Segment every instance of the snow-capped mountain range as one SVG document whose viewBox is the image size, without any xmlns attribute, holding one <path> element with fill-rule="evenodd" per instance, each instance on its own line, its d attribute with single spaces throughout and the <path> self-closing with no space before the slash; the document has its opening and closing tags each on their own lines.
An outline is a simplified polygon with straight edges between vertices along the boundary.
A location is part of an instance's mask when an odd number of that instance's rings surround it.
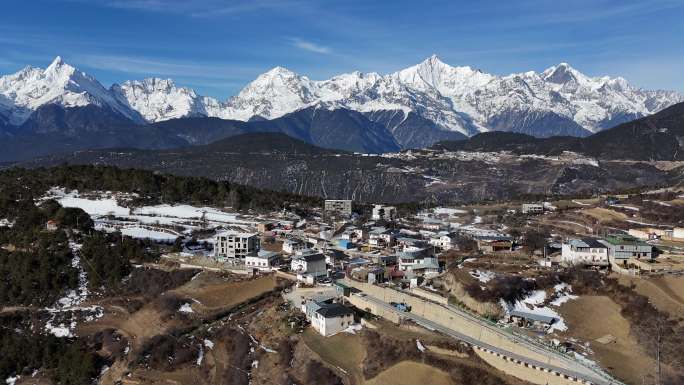
<svg viewBox="0 0 684 385">
<path fill-rule="evenodd" d="M 105 108 L 137 124 L 158 122 L 178 118 L 204 116 L 235 120 L 272 119 L 306 108 L 347 109 L 360 112 L 371 120 L 384 124 L 391 133 L 412 113 L 433 123 L 438 129 L 458 132 L 468 135 L 494 130 L 522 132 L 538 136 L 563 135 L 587 135 L 639 117 L 651 114 L 684 100 L 682 95 L 673 91 L 653 91 L 632 87 L 624 78 L 588 77 L 564 62 L 539 73 L 533 71 L 505 76 L 497 76 L 467 67 L 451 67 L 434 55 L 416 65 L 388 75 L 355 72 L 339 75 L 327 80 L 315 81 L 281 67 L 277 67 L 259 76 L 236 95 L 225 101 L 199 95 L 192 89 L 176 86 L 171 79 L 150 78 L 139 81 L 128 81 L 106 88 L 93 77 L 76 69 L 58 57 L 45 69 L 27 67 L 16 73 L 0 77 L 0 125 L 20 126 L 41 106 L 53 104 L 66 108 L 80 107 L 92 105 Z M 387 119 L 382 112 L 403 113 L 403 119 Z"/>
</svg>

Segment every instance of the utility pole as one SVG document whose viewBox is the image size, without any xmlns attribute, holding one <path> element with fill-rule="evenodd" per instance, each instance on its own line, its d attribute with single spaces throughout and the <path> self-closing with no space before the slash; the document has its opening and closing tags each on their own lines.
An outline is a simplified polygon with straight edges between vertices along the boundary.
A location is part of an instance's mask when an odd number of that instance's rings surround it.
<svg viewBox="0 0 684 385">
<path fill-rule="evenodd" d="M 657 320 L 657 325 L 656 348 L 656 375 L 657 379 L 656 385 L 661 385 L 661 353 L 662 331 L 662 316 L 658 313 Z"/>
</svg>

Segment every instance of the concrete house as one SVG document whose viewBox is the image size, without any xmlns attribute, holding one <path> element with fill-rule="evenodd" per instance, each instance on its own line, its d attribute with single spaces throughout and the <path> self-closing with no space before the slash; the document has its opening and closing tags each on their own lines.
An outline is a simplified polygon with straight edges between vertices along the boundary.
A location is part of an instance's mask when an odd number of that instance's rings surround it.
<svg viewBox="0 0 684 385">
<path fill-rule="evenodd" d="M 291 261 L 291 270 L 298 275 L 298 280 L 305 280 L 314 279 L 318 277 L 327 275 L 326 257 L 321 253 L 311 253 L 309 254 L 299 254 L 293 257 Z"/>
<path fill-rule="evenodd" d="M 318 302 L 313 300 L 309 300 L 302 305 L 302 310 L 310 321 L 312 327 L 322 335 L 327 337 L 338 333 L 342 331 L 353 324 L 354 320 L 354 313 L 352 309 L 339 303 Z"/>
<path fill-rule="evenodd" d="M 256 268 L 263 271 L 269 271 L 278 266 L 280 259 L 278 253 L 261 250 L 255 255 L 248 255 L 245 259 L 245 264 L 247 267 Z"/>
<path fill-rule="evenodd" d="M 611 234 L 601 241 L 608 249 L 608 254 L 610 262 L 620 265 L 627 265 L 627 261 L 632 258 L 637 259 L 652 259 L 653 257 L 651 245 L 631 236 L 623 234 Z"/>
<path fill-rule="evenodd" d="M 430 238 L 429 241 L 430 245 L 431 245 L 444 251 L 449 250 L 456 248 L 456 235 L 449 233 L 444 234 L 439 234 Z"/>
<path fill-rule="evenodd" d="M 302 251 L 308 248 L 308 244 L 304 241 L 297 239 L 286 239 L 282 245 L 282 252 L 289 254 L 294 254 L 298 252 Z"/>
<path fill-rule="evenodd" d="M 472 238 L 477 242 L 478 250 L 488 253 L 496 252 L 501 251 L 511 251 L 513 247 L 513 241 L 512 237 L 503 235 L 479 235 Z"/>
<path fill-rule="evenodd" d="M 385 248 L 393 246 L 396 237 L 396 233 L 383 227 L 375 228 L 369 232 L 369 245 L 374 248 Z"/>
<path fill-rule="evenodd" d="M 390 221 L 396 219 L 396 208 L 393 206 L 386 206 L 377 204 L 373 206 L 372 213 L 372 220 L 386 220 Z"/>
<path fill-rule="evenodd" d="M 346 216 L 350 216 L 352 212 L 352 200 L 325 200 L 324 205 L 324 211 L 331 213 L 337 213 Z"/>
<path fill-rule="evenodd" d="M 258 233 L 251 233 L 232 231 L 225 231 L 217 234 L 214 239 L 214 257 L 220 261 L 224 261 L 227 259 L 243 259 L 250 255 L 256 255 L 260 249 L 260 241 Z"/>
<path fill-rule="evenodd" d="M 588 238 L 582 239 L 571 239 L 561 245 L 561 262 L 571 265 L 606 266 L 609 264 L 608 251 L 608 247 L 596 239 Z"/>
</svg>

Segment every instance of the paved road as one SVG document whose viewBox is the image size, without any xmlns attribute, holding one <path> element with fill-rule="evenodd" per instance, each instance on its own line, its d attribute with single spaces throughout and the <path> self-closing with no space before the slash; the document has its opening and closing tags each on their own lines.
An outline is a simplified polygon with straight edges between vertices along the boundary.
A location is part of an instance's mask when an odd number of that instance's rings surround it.
<svg viewBox="0 0 684 385">
<path fill-rule="evenodd" d="M 470 321 L 475 322 L 481 326 L 502 335 L 516 343 L 523 345 L 529 349 L 548 356 L 553 355 L 558 360 L 564 362 L 567 367 L 572 369 L 563 368 L 533 359 L 493 346 L 453 329 L 434 322 L 425 318 L 409 312 L 400 312 L 388 303 L 375 297 L 366 294 L 367 299 L 386 309 L 399 314 L 404 317 L 412 320 L 418 324 L 427 328 L 435 330 L 472 345 L 480 347 L 532 365 L 548 369 L 553 371 L 596 384 L 605 385 L 622 383 L 612 380 L 575 360 L 564 356 L 552 350 L 543 348 L 541 345 L 535 345 L 524 339 L 505 333 L 493 326 L 465 312 L 452 308 L 448 308 L 452 313 L 460 317 L 464 317 Z"/>
</svg>

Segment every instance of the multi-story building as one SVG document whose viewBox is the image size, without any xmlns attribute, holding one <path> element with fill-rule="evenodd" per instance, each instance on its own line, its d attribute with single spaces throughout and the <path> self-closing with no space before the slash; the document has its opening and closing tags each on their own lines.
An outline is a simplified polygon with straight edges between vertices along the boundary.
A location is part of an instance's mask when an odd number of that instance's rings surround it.
<svg viewBox="0 0 684 385">
<path fill-rule="evenodd" d="M 428 242 L 433 246 L 440 249 L 444 251 L 449 250 L 456 248 L 456 235 L 449 233 L 444 233 L 431 237 Z"/>
<path fill-rule="evenodd" d="M 302 304 L 302 310 L 311 322 L 311 326 L 323 336 L 329 336 L 340 332 L 352 325 L 354 320 L 354 313 L 352 309 L 339 303 L 320 302 L 313 300 L 309 300 Z"/>
<path fill-rule="evenodd" d="M 373 206 L 372 213 L 372 220 L 385 220 L 390 221 L 395 219 L 396 215 L 396 208 L 393 206 L 387 206 L 377 204 Z"/>
<path fill-rule="evenodd" d="M 293 257 L 291 261 L 291 270 L 298 275 L 298 279 L 309 277 L 313 277 L 314 278 L 327 275 L 326 257 L 321 253 L 309 253 L 307 254 L 299 254 Z"/>
<path fill-rule="evenodd" d="M 561 262 L 572 265 L 605 266 L 609 264 L 608 254 L 608 250 L 607 246 L 595 239 L 589 238 L 582 239 L 571 239 L 561 245 Z"/>
<path fill-rule="evenodd" d="M 217 260 L 222 261 L 229 259 L 243 259 L 251 255 L 256 255 L 260 249 L 260 241 L 258 233 L 252 233 L 232 231 L 225 231 L 217 234 L 214 239 L 214 256 Z"/>
<path fill-rule="evenodd" d="M 333 212 L 342 215 L 346 216 L 350 216 L 352 212 L 352 200 L 325 200 L 324 207 L 325 212 Z"/>
<path fill-rule="evenodd" d="M 298 239 L 286 239 L 282 245 L 282 252 L 290 254 L 294 254 L 309 248 L 308 243 L 302 240 Z"/>
<path fill-rule="evenodd" d="M 369 245 L 373 248 L 385 248 L 393 246 L 396 236 L 396 232 L 386 229 L 383 227 L 373 228 L 369 233 Z"/>
<path fill-rule="evenodd" d="M 610 262 L 617 264 L 627 265 L 627 261 L 631 258 L 638 259 L 653 259 L 652 246 L 634 237 L 623 234 L 611 234 L 601 241 L 608 249 L 608 254 Z"/>
</svg>

